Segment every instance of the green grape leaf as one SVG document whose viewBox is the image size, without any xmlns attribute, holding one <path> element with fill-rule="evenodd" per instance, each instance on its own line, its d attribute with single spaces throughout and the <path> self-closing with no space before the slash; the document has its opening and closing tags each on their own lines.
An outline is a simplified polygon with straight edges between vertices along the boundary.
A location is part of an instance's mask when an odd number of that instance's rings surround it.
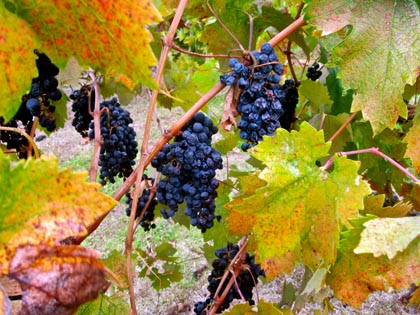
<svg viewBox="0 0 420 315">
<path fill-rule="evenodd" d="M 111 315 L 130 314 L 130 307 L 128 303 L 123 299 L 117 295 L 109 296 L 105 294 L 101 294 L 98 298 L 90 302 L 81 305 L 78 309 L 76 315 L 100 315 L 104 314 Z"/>
<path fill-rule="evenodd" d="M 0 152 L 0 206 L 0 274 L 7 273 L 11 257 L 19 246 L 43 244 L 54 244 L 71 237 L 76 237 L 86 235 L 86 228 L 90 225 L 100 216 L 110 211 L 116 204 L 115 200 L 101 193 L 99 184 L 85 182 L 86 173 L 72 173 L 70 169 L 58 170 L 58 160 L 54 157 L 44 157 L 36 160 L 32 159 L 20 162 L 11 167 L 8 159 Z"/>
<path fill-rule="evenodd" d="M 342 85 L 342 81 L 337 76 L 338 72 L 337 68 L 328 68 L 328 75 L 326 79 L 326 84 L 328 91 L 329 97 L 333 102 L 331 110 L 331 115 L 336 115 L 342 113 L 349 113 L 351 110 L 351 106 L 353 99 L 353 90 L 345 90 Z"/>
<path fill-rule="evenodd" d="M 361 234 L 361 240 L 358 246 L 354 250 L 355 254 L 372 253 L 376 257 L 383 255 L 387 255 L 389 259 L 393 259 L 399 251 L 403 251 L 420 233 L 420 217 L 406 217 L 404 218 L 380 218 L 368 221 L 364 224 L 365 228 Z"/>
<path fill-rule="evenodd" d="M 222 313 L 225 315 L 252 315 L 256 314 L 265 315 L 291 315 L 295 313 L 288 309 L 281 309 L 277 308 L 275 304 L 269 302 L 265 302 L 263 299 L 259 300 L 257 305 L 250 306 L 248 303 L 244 304 L 238 304 L 234 305 L 230 311 Z"/>
<path fill-rule="evenodd" d="M 387 155 L 402 165 L 407 167 L 406 162 L 404 159 L 404 154 L 406 150 L 406 144 L 402 143 L 398 132 L 386 129 L 374 137 L 370 123 L 364 122 L 352 123 L 353 139 L 358 149 L 366 149 L 374 147 L 379 148 L 381 152 Z M 381 189 L 384 189 L 388 182 L 392 184 L 395 189 L 399 191 L 406 177 L 403 173 L 384 159 L 374 154 L 360 154 L 357 159 L 361 162 L 361 171 L 365 172 L 365 176 L 369 178 L 371 182 Z"/>
<path fill-rule="evenodd" d="M 326 86 L 317 81 L 307 80 L 302 80 L 299 89 L 299 96 L 302 96 L 309 100 L 314 107 L 320 112 L 325 113 L 329 113 L 331 109 L 332 102 L 329 97 L 328 91 Z"/>
<path fill-rule="evenodd" d="M 4 2 L 0 2 L 0 87 L 1 85 L 0 94 L 0 117 L 3 117 L 6 122 L 12 118 L 19 108 L 21 103 L 21 97 L 29 91 L 31 83 L 31 78 L 37 76 L 37 71 L 35 66 L 33 49 L 39 45 L 35 32 L 32 31 L 27 23 L 5 9 Z"/>
<path fill-rule="evenodd" d="M 352 252 L 343 252 L 339 251 L 337 261 L 331 271 L 327 275 L 326 281 L 334 291 L 336 297 L 349 304 L 354 307 L 359 308 L 368 295 L 378 290 L 386 291 L 393 287 L 396 290 L 408 288 L 411 283 L 415 283 L 420 280 L 420 238 L 416 238 L 403 252 L 398 253 L 391 261 L 387 256 L 374 257 L 370 254 L 356 254 Z M 343 248 L 355 249 L 354 238 L 363 230 L 358 227 L 358 231 L 352 232 L 353 237 L 343 240 Z"/>
<path fill-rule="evenodd" d="M 257 260 L 262 262 L 262 266 L 269 278 L 291 270 L 293 266 L 303 261 L 307 266 L 315 268 L 323 264 L 327 265 L 335 262 L 341 224 L 349 225 L 348 219 L 358 215 L 358 210 L 363 208 L 363 198 L 370 193 L 370 187 L 358 176 L 359 163 L 345 158 L 335 158 L 333 171 L 329 174 L 316 166 L 316 160 L 327 155 L 330 145 L 324 142 L 323 131 L 317 131 L 307 123 L 303 122 L 299 132 L 279 129 L 274 137 L 265 137 L 264 141 L 251 150 L 253 156 L 266 164 L 266 168 L 258 176 L 268 183 L 248 196 L 239 196 L 225 206 L 229 210 L 228 227 L 233 234 L 245 235 L 250 233 L 250 246 L 255 247 Z"/>
<path fill-rule="evenodd" d="M 416 114 L 411 127 L 403 140 L 407 145 L 405 156 L 406 157 L 411 159 L 416 174 L 420 174 L 420 136 L 419 138 L 420 130 L 420 110 L 418 105 L 416 108 Z"/>
<path fill-rule="evenodd" d="M 337 31 L 348 25 L 352 25 L 353 29 L 341 44 L 334 48 L 331 58 L 331 64 L 340 67 L 340 76 L 343 81 L 343 85 L 355 91 L 352 111 L 361 110 L 365 119 L 371 122 L 374 134 L 378 134 L 387 127 L 392 130 L 399 116 L 407 117 L 407 109 L 402 97 L 405 85 L 414 83 L 417 75 L 415 70 L 418 66 L 418 55 L 412 52 L 420 51 L 420 35 L 417 30 L 419 25 L 419 8 L 414 0 L 357 2 L 349 0 L 341 0 L 332 2 L 328 0 L 315 0 L 308 3 L 305 16 L 308 22 L 322 29 L 324 36 Z"/>
<path fill-rule="evenodd" d="M 115 81 L 120 82 L 133 89 L 138 82 L 152 87 L 156 86 L 149 67 L 156 65 L 156 59 L 149 45 L 152 37 L 146 25 L 161 21 L 161 16 L 150 0 L 143 0 L 139 2 L 115 1 L 105 2 L 96 0 L 90 1 L 67 0 L 58 2 L 21 0 L 15 2 L 17 15 L 25 20 L 35 32 L 42 43 L 42 47 L 38 47 L 47 53 L 51 59 L 55 61 L 59 67 L 63 67 L 69 57 L 74 56 L 83 66 L 87 65 L 97 70 L 103 71 L 106 77 L 113 76 Z"/>
</svg>

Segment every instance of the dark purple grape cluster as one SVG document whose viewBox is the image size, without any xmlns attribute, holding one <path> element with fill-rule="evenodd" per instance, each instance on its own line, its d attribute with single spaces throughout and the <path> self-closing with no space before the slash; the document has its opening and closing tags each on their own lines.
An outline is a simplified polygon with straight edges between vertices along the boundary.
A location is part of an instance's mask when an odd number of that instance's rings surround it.
<svg viewBox="0 0 420 315">
<path fill-rule="evenodd" d="M 319 70 L 320 66 L 318 63 L 314 63 L 313 66 L 309 66 L 307 69 L 306 75 L 308 79 L 310 79 L 313 81 L 315 81 L 321 77 L 323 71 Z"/>
<path fill-rule="evenodd" d="M 258 264 L 255 264 L 254 257 L 246 253 L 244 264 L 236 279 L 236 283 L 231 288 L 223 301 L 220 305 L 216 313 L 221 313 L 228 308 L 231 302 L 235 299 L 240 299 L 244 298 L 250 305 L 254 305 L 256 303 L 253 299 L 253 289 L 257 282 L 258 276 L 265 276 L 265 274 Z M 221 280 L 233 258 L 238 254 L 240 247 L 236 244 L 229 244 L 225 247 L 215 251 L 216 258 L 212 263 L 213 269 L 208 277 L 209 284 L 207 288 L 210 293 L 209 297 L 204 302 L 202 301 L 195 304 L 194 311 L 196 315 L 203 315 L 207 314 L 207 308 L 214 303 L 215 294 L 220 284 Z M 219 293 L 223 292 L 232 275 L 230 272 Z"/>
<path fill-rule="evenodd" d="M 236 84 L 242 91 L 241 92 L 237 109 L 241 117 L 237 127 L 240 129 L 240 137 L 245 140 L 241 149 L 245 151 L 262 141 L 264 135 L 273 136 L 277 128 L 281 127 L 289 130 L 294 117 L 295 108 L 297 104 L 297 98 L 289 99 L 290 82 L 284 85 L 280 85 L 280 80 L 283 73 L 283 67 L 278 58 L 272 46 L 268 43 L 264 43 L 261 47 L 261 51 L 252 51 L 252 59 L 255 63 L 248 67 L 234 58 L 230 60 L 229 64 L 232 70 L 229 74 L 225 74 L 220 77 L 221 84 L 232 85 Z"/>
<path fill-rule="evenodd" d="M 148 205 L 147 204 L 149 200 L 151 192 L 150 188 L 146 188 L 149 186 L 152 186 L 154 182 L 154 178 L 149 178 L 145 173 L 142 178 L 143 181 L 146 181 L 146 187 L 143 191 L 142 195 L 140 196 L 137 204 L 136 215 L 135 217 L 138 218 L 145 207 L 147 206 L 139 224 L 143 229 L 145 231 L 149 231 L 157 226 L 153 223 L 154 217 L 155 219 L 154 210 L 158 203 L 157 198 L 153 197 Z M 126 215 L 130 217 L 133 200 L 131 196 L 131 189 L 126 194 L 126 204 L 128 205 L 126 209 Z"/>
<path fill-rule="evenodd" d="M 80 90 L 74 90 L 69 96 L 72 101 L 72 110 L 74 114 L 74 117 L 72 121 L 72 125 L 78 133 L 80 133 L 83 137 L 87 137 L 90 123 L 93 118 L 89 111 L 89 107 L 92 113 L 94 109 L 95 97 L 94 89 L 92 89 L 90 85 L 86 85 L 82 86 Z"/>
<path fill-rule="evenodd" d="M 29 134 L 33 125 L 33 117 L 39 117 L 39 124 L 50 132 L 56 130 L 56 122 L 53 114 L 56 108 L 51 102 L 61 100 L 62 94 L 58 87 L 58 81 L 56 78 L 59 72 L 59 68 L 55 65 L 45 53 L 34 50 L 34 52 L 37 56 L 36 65 L 38 72 L 38 77 L 32 79 L 30 92 L 22 96 L 21 104 L 17 112 L 11 120 L 5 124 L 5 121 L 1 122 L 1 125 L 15 128 L 19 126 L 23 126 L 25 132 Z M 0 134 L 0 140 L 5 143 L 9 150 L 16 150 L 19 158 L 26 158 L 28 142 L 26 138 L 15 132 L 7 131 L 2 131 Z"/>
<path fill-rule="evenodd" d="M 170 209 L 161 209 L 162 216 L 166 219 L 175 215 L 179 205 L 185 201 L 187 206 L 185 214 L 190 217 L 190 224 L 199 228 L 203 232 L 212 227 L 216 217 L 214 213 L 215 209 L 215 199 L 217 195 L 218 180 L 214 178 L 216 174 L 216 169 L 223 169 L 221 154 L 211 146 L 211 138 L 213 134 L 217 133 L 217 128 L 209 118 L 204 114 L 199 112 L 184 126 L 180 135 L 176 136 L 173 142 L 165 145 L 152 161 L 152 166 L 154 167 L 165 176 L 157 185 L 157 197 L 160 203 L 168 206 Z"/>
<path fill-rule="evenodd" d="M 116 98 L 103 101 L 100 106 L 102 111 L 100 122 L 100 129 L 103 142 L 101 146 L 99 158 L 100 174 L 100 183 L 105 186 L 107 182 L 115 183 L 115 176 L 126 178 L 132 173 L 138 149 L 138 144 L 135 138 L 136 136 L 135 130 L 130 125 L 133 121 L 128 111 L 122 108 Z M 95 135 L 94 128 L 94 122 L 91 121 L 88 135 L 90 139 L 94 139 Z"/>
</svg>

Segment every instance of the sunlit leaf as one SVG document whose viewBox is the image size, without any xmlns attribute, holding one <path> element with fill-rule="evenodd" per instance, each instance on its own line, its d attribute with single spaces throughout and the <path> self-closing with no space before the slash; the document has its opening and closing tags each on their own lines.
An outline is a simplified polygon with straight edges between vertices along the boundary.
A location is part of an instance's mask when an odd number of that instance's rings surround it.
<svg viewBox="0 0 420 315">
<path fill-rule="evenodd" d="M 21 97 L 29 90 L 31 83 L 31 78 L 37 76 L 37 72 L 34 61 L 34 55 L 33 50 L 38 47 L 39 43 L 34 32 L 30 29 L 29 25 L 4 8 L 3 0 L 0 4 L 0 87 L 0 117 L 3 116 L 5 121 L 9 121 L 17 111 L 21 103 Z"/>
<path fill-rule="evenodd" d="M 355 254 L 351 252 L 340 252 L 337 261 L 329 274 L 327 274 L 327 282 L 334 291 L 335 296 L 354 307 L 360 307 L 362 303 L 369 295 L 377 290 L 387 291 L 389 288 L 400 289 L 408 288 L 411 284 L 420 280 L 420 254 L 419 239 L 415 239 L 404 251 L 399 253 L 390 261 L 386 256 L 374 257 L 370 254 Z M 353 240 L 350 240 L 351 244 L 343 244 L 343 247 L 355 248 Z"/>
<path fill-rule="evenodd" d="M 139 82 L 151 86 L 155 86 L 149 67 L 156 65 L 156 60 L 150 48 L 151 35 L 145 26 L 161 20 L 160 14 L 150 0 L 130 1 L 81 1 L 77 0 L 55 1 L 36 1 L 22 0 L 15 1 L 16 13 L 26 21 L 36 33 L 42 44 L 41 50 L 46 50 L 52 60 L 56 60 L 59 66 L 63 66 L 69 57 L 74 56 L 83 65 L 88 65 L 103 72 L 107 76 L 113 76 L 115 81 L 120 82 L 132 88 Z"/>
<path fill-rule="evenodd" d="M 0 204 L 0 274 L 7 273 L 9 263 L 8 259 L 14 255 L 15 249 L 21 245 L 32 244 L 55 244 L 70 237 L 84 236 L 87 232 L 86 228 L 91 224 L 101 215 L 111 210 L 116 204 L 115 200 L 99 192 L 100 184 L 85 183 L 86 173 L 72 173 L 70 169 L 58 170 L 58 160 L 54 157 L 47 157 L 33 160 L 22 161 L 11 167 L 4 155 L 0 152 Z"/>
<path fill-rule="evenodd" d="M 256 248 L 256 256 L 269 278 L 291 270 L 283 269 L 290 268 L 301 262 L 313 268 L 318 267 L 322 264 L 328 265 L 335 261 L 341 223 L 348 224 L 347 220 L 358 215 L 358 210 L 363 208 L 363 197 L 370 193 L 370 189 L 357 173 L 360 164 L 342 157 L 335 159 L 334 169 L 330 174 L 321 170 L 316 165 L 316 160 L 328 154 L 329 144 L 325 143 L 322 131 L 317 131 L 308 124 L 303 123 L 299 132 L 293 131 L 279 130 L 273 138 L 265 137 L 264 141 L 253 149 L 253 156 L 265 163 L 267 167 L 260 173 L 260 178 L 267 182 L 266 186 L 259 188 L 249 197 L 239 196 L 225 206 L 229 209 L 228 226 L 232 233 L 239 235 L 251 233 L 250 246 Z"/>
<path fill-rule="evenodd" d="M 392 0 L 380 1 L 358 2 L 350 0 L 331 1 L 327 0 L 316 0 L 308 3 L 306 18 L 311 23 L 323 30 L 323 36 L 337 31 L 350 24 L 352 28 L 351 32 L 341 44 L 336 46 L 331 57 L 331 64 L 340 67 L 340 76 L 345 86 L 355 91 L 352 111 L 362 110 L 364 116 L 372 125 L 374 133 L 378 133 L 387 127 L 393 128 L 399 116 L 406 117 L 407 111 L 402 95 L 406 84 L 413 84 L 417 75 L 415 70 L 418 66 L 418 57 L 414 52 L 420 50 L 420 35 L 418 30 L 420 9 L 414 0 L 390 1 Z"/>
<path fill-rule="evenodd" d="M 238 304 L 233 307 L 230 311 L 222 313 L 228 315 L 252 315 L 256 314 L 265 315 L 291 315 L 294 313 L 288 309 L 281 309 L 277 308 L 275 304 L 268 302 L 263 301 L 265 300 L 260 300 L 257 305 L 250 306 L 248 303 L 244 304 Z"/>
<path fill-rule="evenodd" d="M 66 315 L 72 315 L 80 305 L 97 297 L 99 293 L 105 292 L 110 284 L 105 278 L 106 274 L 104 267 L 98 260 L 98 252 L 78 246 L 69 245 L 65 246 L 60 245 L 52 247 L 41 245 L 22 245 L 17 248 L 11 260 L 9 271 L 9 276 L 18 281 L 22 289 L 22 309 L 21 314 Z"/>
<path fill-rule="evenodd" d="M 407 144 L 407 149 L 405 155 L 405 157 L 411 158 L 415 172 L 418 174 L 420 173 L 420 136 L 419 138 L 420 130 L 420 111 L 418 105 L 416 108 L 416 115 L 413 120 L 413 124 L 412 126 L 406 135 L 403 141 Z"/>
<path fill-rule="evenodd" d="M 420 217 L 406 217 L 404 218 L 380 218 L 368 221 L 364 224 L 365 228 L 361 234 L 361 240 L 358 246 L 354 250 L 355 254 L 371 253 L 376 257 L 383 255 L 387 255 L 389 259 L 393 259 L 399 251 L 405 250 L 410 243 L 420 234 Z"/>
</svg>

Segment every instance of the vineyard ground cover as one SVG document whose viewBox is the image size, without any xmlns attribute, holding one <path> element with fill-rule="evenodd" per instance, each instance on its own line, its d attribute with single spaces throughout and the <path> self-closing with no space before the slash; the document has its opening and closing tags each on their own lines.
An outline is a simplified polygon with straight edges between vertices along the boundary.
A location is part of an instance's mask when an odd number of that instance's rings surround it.
<svg viewBox="0 0 420 315">
<path fill-rule="evenodd" d="M 135 246 L 142 249 L 152 256 L 154 248 L 163 242 L 168 242 L 176 248 L 179 262 L 182 266 L 183 280 L 173 284 L 168 288 L 158 292 L 153 289 L 151 281 L 146 277 L 135 277 L 135 294 L 137 298 L 137 304 L 141 314 L 167 315 L 174 314 L 186 315 L 193 314 L 192 308 L 195 302 L 206 298 L 207 274 L 210 269 L 205 269 L 197 279 L 193 277 L 192 271 L 200 269 L 207 264 L 201 249 L 203 242 L 201 234 L 196 228 L 189 230 L 182 226 L 166 220 L 158 220 L 156 229 L 149 232 L 140 231 L 136 232 Z M 57 156 L 60 164 L 78 171 L 88 171 L 93 145 L 83 141 L 71 125 L 71 118 L 64 127 L 45 139 L 36 142 L 44 154 L 53 154 Z M 127 231 L 128 219 L 125 214 L 125 204 L 121 202 L 106 218 L 97 230 L 84 241 L 83 245 L 100 251 L 104 257 L 115 250 L 123 255 L 125 235 Z M 396 314 L 400 315 L 417 314 L 415 310 L 407 309 L 399 299 L 405 292 L 375 292 L 363 304 L 360 310 L 352 308 L 333 298 L 329 300 L 335 309 L 328 314 L 366 315 L 383 314 Z M 282 295 L 284 282 L 291 283 L 295 288 L 299 288 L 303 277 L 303 267 L 298 267 L 291 274 L 280 277 L 269 283 L 264 284 L 260 282 L 258 288 L 260 298 L 272 302 L 280 302 Z M 134 119 L 134 127 L 137 132 L 139 141 L 142 133 L 142 125 L 147 108 L 147 97 L 142 96 L 137 98 L 126 107 Z M 162 128 L 168 127 L 181 114 L 181 110 L 175 109 L 171 111 L 159 109 Z M 297 314 L 302 315 L 316 314 L 321 311 L 321 306 L 315 302 L 307 303 Z M 229 164 L 235 164 L 239 167 L 245 167 L 245 163 L 241 162 L 242 155 L 239 150 L 229 155 Z M 111 195 L 121 182 L 104 186 L 104 192 Z M 68 106 L 68 115 L 72 118 L 72 112 Z M 152 134 L 152 139 L 157 139 L 159 134 Z M 224 178 L 227 174 L 219 174 L 219 178 Z"/>
</svg>

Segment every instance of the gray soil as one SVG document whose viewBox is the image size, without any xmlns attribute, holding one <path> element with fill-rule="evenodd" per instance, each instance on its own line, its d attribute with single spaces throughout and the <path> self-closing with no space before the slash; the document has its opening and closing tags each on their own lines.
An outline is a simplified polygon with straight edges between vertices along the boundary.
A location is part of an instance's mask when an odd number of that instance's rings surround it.
<svg viewBox="0 0 420 315">
<path fill-rule="evenodd" d="M 138 314 L 168 315 L 173 314 L 195 314 L 192 310 L 194 303 L 206 298 L 207 274 L 209 270 L 200 247 L 203 243 L 200 233 L 195 231 L 191 231 L 170 221 L 159 221 L 160 231 L 172 231 L 166 238 L 178 251 L 179 263 L 183 269 L 184 279 L 180 282 L 171 284 L 169 288 L 157 292 L 153 288 L 151 282 L 148 278 L 135 277 L 135 295 L 137 299 Z M 72 114 L 69 107 L 69 119 L 65 126 L 46 139 L 36 143 L 45 155 L 53 154 L 58 157 L 60 165 L 70 165 L 77 170 L 88 165 L 89 158 L 92 152 L 92 144 L 83 140 L 71 125 Z M 359 310 L 348 306 L 333 298 L 331 292 L 329 302 L 335 307 L 327 314 L 347 314 L 351 315 L 362 314 L 370 315 L 377 314 L 420 314 L 416 310 L 407 308 L 400 299 L 404 292 L 397 292 L 389 291 L 372 293 Z M 121 202 L 107 217 L 101 225 L 86 241 L 83 245 L 99 249 L 105 256 L 112 250 L 118 250 L 122 255 L 124 247 L 124 239 L 128 220 L 125 214 L 125 205 Z M 268 283 L 259 282 L 258 289 L 259 297 L 271 302 L 278 303 L 282 300 L 283 286 L 285 282 L 293 284 L 294 288 L 299 288 L 302 281 L 303 268 L 298 266 L 293 273 L 278 278 Z M 140 144 L 143 132 L 143 123 L 146 117 L 147 97 L 139 97 L 126 107 L 130 111 L 135 123 L 134 125 Z M 136 235 L 137 242 L 147 251 L 152 254 L 157 241 L 164 240 L 166 236 L 158 235 L 154 232 L 150 234 L 139 231 Z M 183 113 L 179 110 L 173 110 L 159 109 L 162 128 L 168 128 L 172 122 Z M 295 314 L 320 314 L 321 306 L 314 302 L 309 301 Z M 202 274 L 197 279 L 193 277 L 192 271 L 202 269 Z M 232 153 L 230 160 L 240 157 L 240 152 Z M 152 142 L 159 136 L 159 132 L 153 132 L 152 137 Z M 155 122 L 152 129 L 159 130 Z"/>
</svg>

